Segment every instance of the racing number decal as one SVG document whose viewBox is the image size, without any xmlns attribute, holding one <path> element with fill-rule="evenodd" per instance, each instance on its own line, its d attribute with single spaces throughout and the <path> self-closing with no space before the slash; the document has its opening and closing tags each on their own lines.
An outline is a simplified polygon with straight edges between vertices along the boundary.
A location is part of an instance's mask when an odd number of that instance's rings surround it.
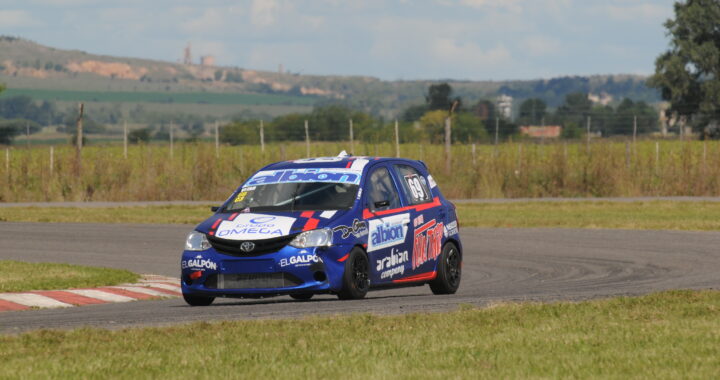
<svg viewBox="0 0 720 380">
<path fill-rule="evenodd" d="M 419 201 L 423 201 L 429 199 L 429 197 L 421 183 L 418 174 L 412 174 L 404 177 L 408 185 L 408 187 L 414 200 Z"/>
</svg>

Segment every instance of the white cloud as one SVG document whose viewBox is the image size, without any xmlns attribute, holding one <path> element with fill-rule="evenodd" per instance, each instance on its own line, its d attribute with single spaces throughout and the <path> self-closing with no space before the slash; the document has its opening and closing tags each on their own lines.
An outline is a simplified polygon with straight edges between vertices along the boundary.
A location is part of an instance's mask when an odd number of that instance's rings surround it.
<svg viewBox="0 0 720 380">
<path fill-rule="evenodd" d="M 490 68 L 496 65 L 506 65 L 512 62 L 511 54 L 504 46 L 500 45 L 490 49 L 485 50 L 475 43 L 471 42 L 461 42 L 454 39 L 446 38 L 438 38 L 431 40 L 428 46 L 434 60 L 438 63 L 451 67 L 460 68 L 464 71 L 469 70 Z"/>
<path fill-rule="evenodd" d="M 256 26 L 263 27 L 271 26 L 276 23 L 277 15 L 281 8 L 280 4 L 275 0 L 253 0 L 251 7 L 251 23 Z"/>
<path fill-rule="evenodd" d="M 663 21 L 673 15 L 673 6 L 656 4 L 648 2 L 631 2 L 629 3 L 625 2 L 617 4 L 606 4 L 600 7 L 601 11 L 606 14 L 611 18 L 618 21 L 627 21 L 640 20 L 652 22 Z"/>
<path fill-rule="evenodd" d="M 525 52 L 533 56 L 540 56 L 551 55 L 561 51 L 562 49 L 562 45 L 560 41 L 546 36 L 536 35 L 532 35 L 525 38 L 521 43 L 521 45 Z"/>
<path fill-rule="evenodd" d="M 29 13 L 25 11 L 21 10 L 0 10 L 0 28 L 14 28 L 33 27 L 38 26 L 42 24 L 39 20 L 35 18 Z"/>
</svg>

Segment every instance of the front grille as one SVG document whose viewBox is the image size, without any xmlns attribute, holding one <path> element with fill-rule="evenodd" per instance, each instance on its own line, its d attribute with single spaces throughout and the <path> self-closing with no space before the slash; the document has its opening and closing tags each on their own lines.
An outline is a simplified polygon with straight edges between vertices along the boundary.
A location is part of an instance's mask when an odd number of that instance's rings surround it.
<svg viewBox="0 0 720 380">
<path fill-rule="evenodd" d="M 297 234 L 293 234 L 276 238 L 260 240 L 231 240 L 208 236 L 208 239 L 213 248 L 220 253 L 235 256 L 255 256 L 278 251 L 292 241 Z M 254 244 L 254 248 L 250 252 L 246 252 L 240 249 L 241 245 L 245 242 L 250 242 Z"/>
<path fill-rule="evenodd" d="M 298 286 L 302 284 L 302 281 L 294 275 L 287 273 L 256 273 L 254 274 L 214 274 L 208 277 L 205 283 L 205 287 L 213 289 L 231 289 L 282 288 Z"/>
</svg>

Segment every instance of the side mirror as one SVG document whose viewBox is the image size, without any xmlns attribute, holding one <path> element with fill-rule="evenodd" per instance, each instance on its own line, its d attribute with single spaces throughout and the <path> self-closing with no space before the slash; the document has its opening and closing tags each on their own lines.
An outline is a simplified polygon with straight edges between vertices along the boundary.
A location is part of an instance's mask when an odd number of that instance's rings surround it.
<svg viewBox="0 0 720 380">
<path fill-rule="evenodd" d="M 388 200 L 382 200 L 384 201 L 375 202 L 374 205 L 376 209 L 389 206 L 389 204 L 390 204 Z"/>
<path fill-rule="evenodd" d="M 218 206 L 213 206 L 210 208 L 212 212 L 216 212 L 221 208 Z"/>
</svg>

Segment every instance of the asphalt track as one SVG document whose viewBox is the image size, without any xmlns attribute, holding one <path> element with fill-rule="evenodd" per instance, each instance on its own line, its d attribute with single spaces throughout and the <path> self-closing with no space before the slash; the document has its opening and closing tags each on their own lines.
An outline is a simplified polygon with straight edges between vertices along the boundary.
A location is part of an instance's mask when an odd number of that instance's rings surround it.
<svg viewBox="0 0 720 380">
<path fill-rule="evenodd" d="M 208 307 L 187 307 L 181 299 L 97 305 L 63 309 L 50 309 L 0 313 L 0 333 L 12 333 L 41 328 L 72 328 L 86 326 L 113 328 L 166 325 L 185 322 L 261 318 L 291 318 L 312 315 L 366 312 L 383 314 L 453 310 L 460 304 L 486 305 L 493 302 L 528 301 L 580 300 L 621 295 L 636 295 L 668 289 L 720 288 L 720 232 L 691 232 L 557 229 L 500 229 L 462 228 L 461 234 L 465 247 L 462 285 L 458 293 L 451 296 L 433 296 L 427 286 L 372 292 L 366 300 L 338 301 L 333 295 L 318 296 L 307 302 L 292 301 L 288 296 L 260 300 L 223 299 Z M 34 262 L 47 261 L 124 268 L 137 272 L 179 276 L 179 256 L 186 234 L 193 226 L 171 225 L 128 225 L 21 223 L 0 223 L 0 259 L 13 259 Z"/>
</svg>

